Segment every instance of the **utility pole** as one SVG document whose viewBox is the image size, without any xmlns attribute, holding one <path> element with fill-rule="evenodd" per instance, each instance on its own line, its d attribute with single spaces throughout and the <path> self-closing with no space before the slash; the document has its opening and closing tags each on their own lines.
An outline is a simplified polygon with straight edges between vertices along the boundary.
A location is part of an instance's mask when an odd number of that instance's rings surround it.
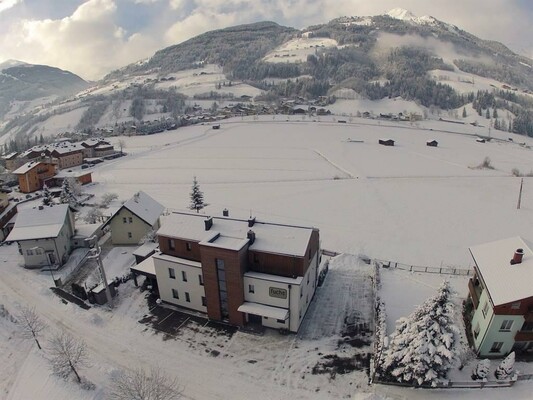
<svg viewBox="0 0 533 400">
<path fill-rule="evenodd" d="M 523 185 L 523 178 L 521 178 L 521 181 L 519 194 L 517 206 L 517 209 L 520 209 L 521 207 L 521 201 Z"/>
<path fill-rule="evenodd" d="M 113 309 L 113 301 L 111 291 L 109 287 L 104 268 L 101 257 L 101 248 L 99 245 L 96 235 L 94 235 L 86 240 L 90 242 L 94 239 L 94 247 L 90 248 L 91 255 L 87 257 L 90 259 L 96 259 L 97 265 L 98 265 L 100 274 L 103 281 L 104 286 L 106 294 L 107 302 L 110 308 Z"/>
</svg>

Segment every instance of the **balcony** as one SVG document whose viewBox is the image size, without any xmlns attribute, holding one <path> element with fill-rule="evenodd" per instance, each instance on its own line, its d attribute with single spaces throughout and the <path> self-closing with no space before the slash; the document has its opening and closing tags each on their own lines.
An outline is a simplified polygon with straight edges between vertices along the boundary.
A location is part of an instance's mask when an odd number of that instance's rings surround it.
<svg viewBox="0 0 533 400">
<path fill-rule="evenodd" d="M 479 299 L 481 295 L 482 291 L 482 288 L 478 282 L 477 286 L 474 282 L 475 276 L 474 278 L 470 278 L 468 284 L 470 296 L 471 297 L 474 308 L 476 310 L 479 304 Z"/>
<path fill-rule="evenodd" d="M 533 341 L 533 331 L 518 331 L 515 336 L 515 342 L 522 342 L 529 341 Z"/>
</svg>

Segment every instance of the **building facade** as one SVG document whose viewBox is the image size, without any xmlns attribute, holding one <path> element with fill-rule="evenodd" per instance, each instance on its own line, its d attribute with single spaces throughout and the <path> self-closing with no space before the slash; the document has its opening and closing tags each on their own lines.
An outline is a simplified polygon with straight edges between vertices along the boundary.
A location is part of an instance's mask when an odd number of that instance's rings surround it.
<svg viewBox="0 0 533 400">
<path fill-rule="evenodd" d="M 533 252 L 529 244 L 519 237 L 515 237 L 469 248 L 475 263 L 475 274 L 469 281 L 469 300 L 473 309 L 470 317 L 472 338 L 475 351 L 481 357 L 502 357 L 513 351 L 518 352 L 533 352 L 533 288 L 531 284 L 533 277 Z"/>
<path fill-rule="evenodd" d="M 319 264 L 319 231 L 315 228 L 284 225 L 258 221 L 254 218 L 244 220 L 227 217 L 211 217 L 190 213 L 172 213 L 163 222 L 158 234 L 160 252 L 153 256 L 160 297 L 164 302 L 206 313 L 210 320 L 225 321 L 238 326 L 255 323 L 268 327 L 297 332 L 316 290 Z"/>
<path fill-rule="evenodd" d="M 30 193 L 42 189 L 45 181 L 56 174 L 56 168 L 54 164 L 46 162 L 34 161 L 30 161 L 20 167 L 13 172 L 18 178 L 20 191 L 24 193 Z"/>
<path fill-rule="evenodd" d="M 74 234 L 74 219 L 72 214 L 68 205 L 62 204 L 51 207 L 46 207 L 40 206 L 36 208 L 20 210 L 17 217 L 14 228 L 10 233 L 6 240 L 11 241 L 17 241 L 19 245 L 19 249 L 24 259 L 26 268 L 40 268 L 48 266 L 61 266 L 67 261 L 72 249 L 71 244 L 71 239 Z"/>
<path fill-rule="evenodd" d="M 111 230 L 112 243 L 116 245 L 131 245 L 138 244 L 145 235 L 151 231 L 157 231 L 160 227 L 160 216 L 164 210 L 164 206 L 142 191 L 137 193 L 129 200 L 106 222 L 105 226 L 109 226 Z"/>
</svg>

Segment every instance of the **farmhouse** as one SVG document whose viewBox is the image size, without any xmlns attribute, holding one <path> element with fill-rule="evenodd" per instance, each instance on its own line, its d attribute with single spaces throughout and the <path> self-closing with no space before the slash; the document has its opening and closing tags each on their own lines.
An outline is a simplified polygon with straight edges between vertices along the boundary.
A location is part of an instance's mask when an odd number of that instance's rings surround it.
<svg viewBox="0 0 533 400">
<path fill-rule="evenodd" d="M 140 191 L 129 200 L 108 220 L 104 226 L 110 226 L 111 232 L 112 243 L 116 245 L 129 245 L 138 244 L 145 235 L 152 230 L 155 231 L 160 228 L 160 216 L 164 210 L 164 206 L 159 203 L 144 192 Z"/>
<path fill-rule="evenodd" d="M 56 171 L 55 165 L 47 162 L 30 161 L 13 171 L 13 174 L 17 175 L 19 182 L 19 187 L 21 192 L 26 193 L 34 192 L 34 191 L 42 189 L 44 182 L 55 175 Z"/>
<path fill-rule="evenodd" d="M 17 217 L 14 228 L 10 233 L 6 240 L 9 241 L 17 241 L 19 245 L 19 249 L 24 258 L 26 268 L 39 268 L 45 266 L 61 266 L 66 262 L 71 251 L 71 239 L 74 234 L 74 219 L 72 214 L 68 205 L 63 204 L 50 207 L 46 207 L 40 206 L 36 208 L 29 208 L 20 210 Z"/>
<path fill-rule="evenodd" d="M 472 303 L 473 311 L 470 319 L 474 345 L 475 350 L 480 357 L 501 357 L 513 351 L 520 352 L 531 352 L 533 348 L 533 287 L 531 283 L 533 279 L 533 251 L 530 245 L 519 236 L 471 247 L 470 251 L 475 263 L 475 276 L 469 280 L 469 299 Z"/>
<path fill-rule="evenodd" d="M 259 221 L 255 218 L 239 219 L 224 217 L 208 217 L 197 214 L 176 212 L 165 218 L 158 234 L 160 251 L 152 257 L 161 300 L 167 303 L 206 313 L 211 320 L 225 321 L 238 326 L 254 324 L 297 332 L 316 290 L 319 264 L 319 232 L 316 228 L 284 225 Z"/>
</svg>

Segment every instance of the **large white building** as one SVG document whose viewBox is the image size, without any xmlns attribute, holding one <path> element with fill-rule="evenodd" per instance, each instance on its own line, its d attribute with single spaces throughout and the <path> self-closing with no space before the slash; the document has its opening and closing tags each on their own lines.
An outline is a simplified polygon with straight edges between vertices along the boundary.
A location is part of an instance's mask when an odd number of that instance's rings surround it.
<svg viewBox="0 0 533 400">
<path fill-rule="evenodd" d="M 470 251 L 475 263 L 475 275 L 469 282 L 469 297 L 473 307 L 471 318 L 471 331 L 476 352 L 482 357 L 501 357 L 513 351 L 520 352 L 533 352 L 533 251 L 530 245 L 520 237 L 514 237 L 471 247 Z"/>
<path fill-rule="evenodd" d="M 224 217 L 212 217 L 191 213 L 173 213 L 164 219 L 158 234 L 160 252 L 133 269 L 138 273 L 156 277 L 160 298 L 167 303 L 206 313 L 210 319 L 224 321 L 240 326 L 255 323 L 274 328 L 297 332 L 316 290 L 319 264 L 319 232 L 316 228 L 269 223 L 251 218 L 247 220 Z"/>
</svg>

